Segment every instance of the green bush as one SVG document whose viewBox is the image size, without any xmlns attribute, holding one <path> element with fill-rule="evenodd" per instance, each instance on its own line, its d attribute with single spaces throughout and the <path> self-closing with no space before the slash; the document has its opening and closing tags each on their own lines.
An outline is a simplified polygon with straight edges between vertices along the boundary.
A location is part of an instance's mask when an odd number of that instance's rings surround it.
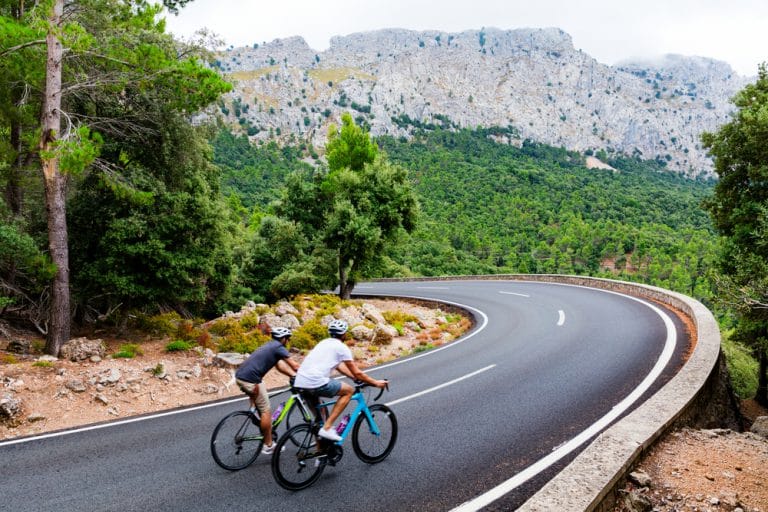
<svg viewBox="0 0 768 512">
<path fill-rule="evenodd" d="M 397 323 L 404 324 L 408 322 L 418 322 L 418 318 L 412 314 L 403 311 L 397 310 L 390 311 L 385 311 L 381 313 L 387 322 L 392 324 Z"/>
<path fill-rule="evenodd" d="M 240 325 L 247 331 L 249 331 L 258 328 L 260 318 L 258 313 L 254 311 L 254 312 L 249 313 L 242 317 L 240 321 Z"/>
<path fill-rule="evenodd" d="M 54 366 L 53 362 L 49 361 L 37 361 L 32 364 L 32 366 L 38 367 L 49 368 L 55 367 Z"/>
<path fill-rule="evenodd" d="M 758 363 L 752 354 L 749 348 L 731 338 L 733 331 L 728 331 L 723 333 L 722 348 L 728 366 L 730 377 L 735 393 L 741 398 L 745 399 L 754 397 L 757 391 L 758 379 Z"/>
<path fill-rule="evenodd" d="M 270 339 L 269 337 L 260 333 L 245 333 L 241 331 L 228 334 L 217 341 L 219 352 L 228 352 L 249 353 L 255 350 Z"/>
<path fill-rule="evenodd" d="M 198 325 L 200 323 L 192 320 L 182 320 L 180 319 L 177 324 L 176 329 L 174 334 L 175 338 L 181 340 L 189 342 L 193 342 L 201 336 L 202 332 Z"/>
<path fill-rule="evenodd" d="M 143 314 L 136 315 L 136 327 L 141 330 L 160 336 L 169 336 L 176 335 L 179 328 L 179 324 L 183 320 L 177 312 L 170 312 L 152 316 Z"/>
<path fill-rule="evenodd" d="M 320 341 L 328 336 L 327 327 L 320 323 L 320 321 L 316 319 L 307 320 L 304 325 L 293 331 L 290 342 L 291 347 L 301 350 L 308 350 L 312 348 Z"/>
<path fill-rule="evenodd" d="M 117 352 L 111 355 L 114 358 L 133 358 L 138 355 L 142 355 L 141 348 L 136 344 L 122 344 Z"/>
<path fill-rule="evenodd" d="M 176 340 L 169 343 L 165 346 L 165 350 L 168 352 L 186 351 L 192 349 L 195 345 L 187 341 L 181 340 Z"/>
<path fill-rule="evenodd" d="M 216 335 L 224 337 L 232 335 L 243 334 L 244 332 L 243 327 L 237 319 L 231 318 L 227 318 L 216 321 L 216 322 L 209 326 L 209 332 Z"/>
</svg>

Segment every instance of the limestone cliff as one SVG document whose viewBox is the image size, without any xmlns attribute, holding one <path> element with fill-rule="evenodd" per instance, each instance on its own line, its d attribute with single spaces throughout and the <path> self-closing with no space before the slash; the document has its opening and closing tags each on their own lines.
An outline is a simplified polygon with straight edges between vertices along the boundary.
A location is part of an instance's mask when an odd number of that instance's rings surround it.
<svg viewBox="0 0 768 512">
<path fill-rule="evenodd" d="M 725 63 L 699 57 L 667 56 L 659 62 L 628 62 L 608 67 L 574 47 L 570 36 L 558 28 L 502 30 L 488 28 L 457 33 L 425 32 L 391 29 L 332 38 L 330 48 L 320 53 L 310 48 L 300 36 L 251 47 L 232 48 L 221 54 L 217 66 L 235 82 L 235 90 L 220 109 L 254 139 L 299 137 L 322 147 L 330 122 L 338 123 L 342 112 L 349 111 L 360 121 L 368 124 L 373 135 L 408 136 L 415 127 L 430 124 L 449 127 L 501 126 L 513 128 L 515 143 L 527 138 L 578 151 L 608 149 L 667 162 L 668 168 L 691 175 L 712 174 L 712 163 L 700 145 L 700 132 L 714 130 L 729 119 L 730 98 L 748 82 Z"/>
</svg>

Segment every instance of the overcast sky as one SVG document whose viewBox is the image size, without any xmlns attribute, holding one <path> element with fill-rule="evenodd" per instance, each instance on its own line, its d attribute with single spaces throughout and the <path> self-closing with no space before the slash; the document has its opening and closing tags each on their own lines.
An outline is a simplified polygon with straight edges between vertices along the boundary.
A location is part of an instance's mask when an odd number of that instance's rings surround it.
<svg viewBox="0 0 768 512">
<path fill-rule="evenodd" d="M 399 28 L 453 32 L 488 27 L 503 29 L 557 27 L 571 34 L 575 49 L 581 49 L 602 63 L 613 64 L 627 58 L 651 58 L 668 53 L 704 56 L 726 61 L 741 75 L 756 76 L 758 63 L 768 61 L 768 0 L 418 0 L 193 0 L 178 16 L 168 15 L 168 31 L 185 38 L 204 26 L 223 38 L 227 45 L 244 46 L 299 35 L 314 49 L 320 51 L 328 49 L 330 37 L 385 28 Z"/>
</svg>

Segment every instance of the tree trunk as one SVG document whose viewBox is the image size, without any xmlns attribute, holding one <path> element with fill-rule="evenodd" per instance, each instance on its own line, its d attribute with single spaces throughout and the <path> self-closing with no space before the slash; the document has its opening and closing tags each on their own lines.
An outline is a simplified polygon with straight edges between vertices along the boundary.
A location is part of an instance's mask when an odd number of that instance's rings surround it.
<svg viewBox="0 0 768 512">
<path fill-rule="evenodd" d="M 759 347 L 759 353 L 758 386 L 756 396 L 757 403 L 764 407 L 768 407 L 768 357 L 765 348 Z"/>
<path fill-rule="evenodd" d="M 49 26 L 46 40 L 47 50 L 46 77 L 42 117 L 42 132 L 40 144 L 42 169 L 44 182 L 50 256 L 57 269 L 53 280 L 46 347 L 46 352 L 57 357 L 63 343 L 69 339 L 70 329 L 70 301 L 69 286 L 68 241 L 66 218 L 66 178 L 60 171 L 58 158 L 53 152 L 55 141 L 60 136 L 61 118 L 62 45 L 56 34 L 60 23 L 63 10 L 63 0 L 55 0 L 49 20 Z"/>
<path fill-rule="evenodd" d="M 339 257 L 339 295 L 340 299 L 345 300 L 349 300 L 351 297 L 351 289 L 348 284 L 348 279 L 349 273 L 344 261 L 342 257 Z"/>
</svg>

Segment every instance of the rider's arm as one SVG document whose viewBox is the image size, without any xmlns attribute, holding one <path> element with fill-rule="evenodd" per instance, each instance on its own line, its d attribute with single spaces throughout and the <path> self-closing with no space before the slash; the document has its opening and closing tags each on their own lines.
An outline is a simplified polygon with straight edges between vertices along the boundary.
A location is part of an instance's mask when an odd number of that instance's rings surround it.
<svg viewBox="0 0 768 512">
<path fill-rule="evenodd" d="M 299 367 L 298 363 L 289 358 L 285 358 L 277 361 L 276 366 L 277 370 L 286 375 L 290 377 L 295 375 Z"/>
<path fill-rule="evenodd" d="M 348 361 L 342 361 L 337 368 L 343 373 L 349 377 L 372 385 L 383 389 L 386 385 L 386 381 L 374 379 L 369 376 L 357 367 L 356 363 L 350 360 Z M 340 369 L 343 365 L 348 373 Z"/>
</svg>

